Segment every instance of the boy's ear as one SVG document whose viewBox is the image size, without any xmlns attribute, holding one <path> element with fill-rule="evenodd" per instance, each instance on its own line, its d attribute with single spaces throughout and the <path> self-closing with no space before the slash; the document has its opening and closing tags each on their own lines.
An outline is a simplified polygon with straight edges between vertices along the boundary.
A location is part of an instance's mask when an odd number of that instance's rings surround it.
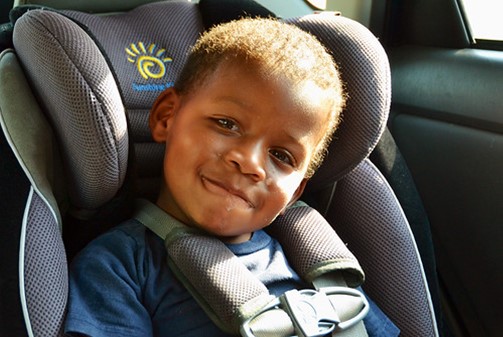
<svg viewBox="0 0 503 337">
<path fill-rule="evenodd" d="M 178 108 L 180 103 L 180 97 L 174 88 L 168 88 L 160 94 L 152 106 L 149 117 L 149 125 L 154 141 L 161 143 L 165 142 L 166 136 L 169 129 L 170 123 Z"/>
<path fill-rule="evenodd" d="M 296 190 L 293 195 L 291 199 L 285 208 L 282 212 L 283 213 L 285 212 L 286 208 L 290 207 L 292 205 L 300 198 L 303 193 L 308 181 L 307 177 L 306 179 L 305 177 L 301 182 Z"/>
</svg>

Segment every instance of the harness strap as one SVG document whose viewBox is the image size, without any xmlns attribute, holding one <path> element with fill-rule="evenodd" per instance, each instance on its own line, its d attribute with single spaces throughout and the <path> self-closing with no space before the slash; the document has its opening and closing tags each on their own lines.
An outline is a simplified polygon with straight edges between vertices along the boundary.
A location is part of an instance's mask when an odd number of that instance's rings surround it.
<svg viewBox="0 0 503 337">
<path fill-rule="evenodd" d="M 312 289 L 298 291 L 292 290 L 277 298 L 269 293 L 267 289 L 239 260 L 221 241 L 199 230 L 186 226 L 170 216 L 153 204 L 144 200 L 139 200 L 135 218 L 164 240 L 168 255 L 168 265 L 218 327 L 229 333 L 239 333 L 243 336 L 258 337 L 287 337 L 295 334 L 300 337 L 329 335 L 332 331 L 343 331 L 356 330 L 352 327 L 359 323 L 368 310 L 368 303 L 359 291 L 346 287 L 334 287 L 335 281 L 325 276 L 329 271 L 323 263 L 325 274 L 317 272 L 318 276 L 312 279 L 313 283 L 322 285 L 317 291 Z M 334 273 L 335 277 L 343 279 L 340 273 Z M 305 307 L 312 308 L 310 312 L 306 312 Z M 367 336 L 360 333 L 354 337 Z M 306 317 L 312 318 L 309 322 Z"/>
</svg>

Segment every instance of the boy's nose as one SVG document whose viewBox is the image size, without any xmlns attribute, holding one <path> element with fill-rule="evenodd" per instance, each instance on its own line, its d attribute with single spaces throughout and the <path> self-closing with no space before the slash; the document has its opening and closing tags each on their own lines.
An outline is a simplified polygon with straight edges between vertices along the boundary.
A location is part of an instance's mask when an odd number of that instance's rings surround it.
<svg viewBox="0 0 503 337">
<path fill-rule="evenodd" d="M 256 181 L 260 181 L 266 179 L 266 174 L 264 166 L 265 162 L 262 147 L 259 143 L 254 143 L 252 144 L 242 144 L 239 146 L 234 147 L 228 151 L 225 156 L 225 160 L 232 165 L 239 169 L 241 173 L 249 176 Z"/>
</svg>

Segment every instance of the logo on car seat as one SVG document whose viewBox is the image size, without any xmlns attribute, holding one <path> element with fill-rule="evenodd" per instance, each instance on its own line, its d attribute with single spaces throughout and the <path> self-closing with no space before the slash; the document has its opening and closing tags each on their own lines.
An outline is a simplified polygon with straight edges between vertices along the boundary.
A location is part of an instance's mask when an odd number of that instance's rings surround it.
<svg viewBox="0 0 503 337">
<path fill-rule="evenodd" d="M 152 43 L 147 46 L 142 42 L 138 42 L 137 44 L 131 43 L 125 50 L 128 56 L 127 60 L 135 65 L 138 72 L 146 81 L 162 79 L 166 74 L 166 66 L 173 61 L 172 58 L 166 55 L 166 49 L 162 48 L 157 48 L 156 44 Z M 163 83 L 157 83 L 155 84 L 145 84 L 133 83 L 133 89 L 136 91 L 161 91 L 173 85 L 173 82 Z"/>
</svg>

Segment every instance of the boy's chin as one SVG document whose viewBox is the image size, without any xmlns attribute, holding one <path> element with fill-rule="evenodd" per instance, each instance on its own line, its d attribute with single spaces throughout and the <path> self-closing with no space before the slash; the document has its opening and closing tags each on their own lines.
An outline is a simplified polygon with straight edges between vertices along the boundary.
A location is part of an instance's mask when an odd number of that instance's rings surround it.
<svg viewBox="0 0 503 337">
<path fill-rule="evenodd" d="M 225 228 L 222 226 L 214 226 L 216 227 L 208 226 L 200 226 L 198 227 L 208 234 L 217 238 L 226 243 L 238 243 L 247 241 L 251 238 L 251 234 L 254 230 L 246 228 L 241 230 L 237 230 L 236 226 L 232 226 Z"/>
</svg>

